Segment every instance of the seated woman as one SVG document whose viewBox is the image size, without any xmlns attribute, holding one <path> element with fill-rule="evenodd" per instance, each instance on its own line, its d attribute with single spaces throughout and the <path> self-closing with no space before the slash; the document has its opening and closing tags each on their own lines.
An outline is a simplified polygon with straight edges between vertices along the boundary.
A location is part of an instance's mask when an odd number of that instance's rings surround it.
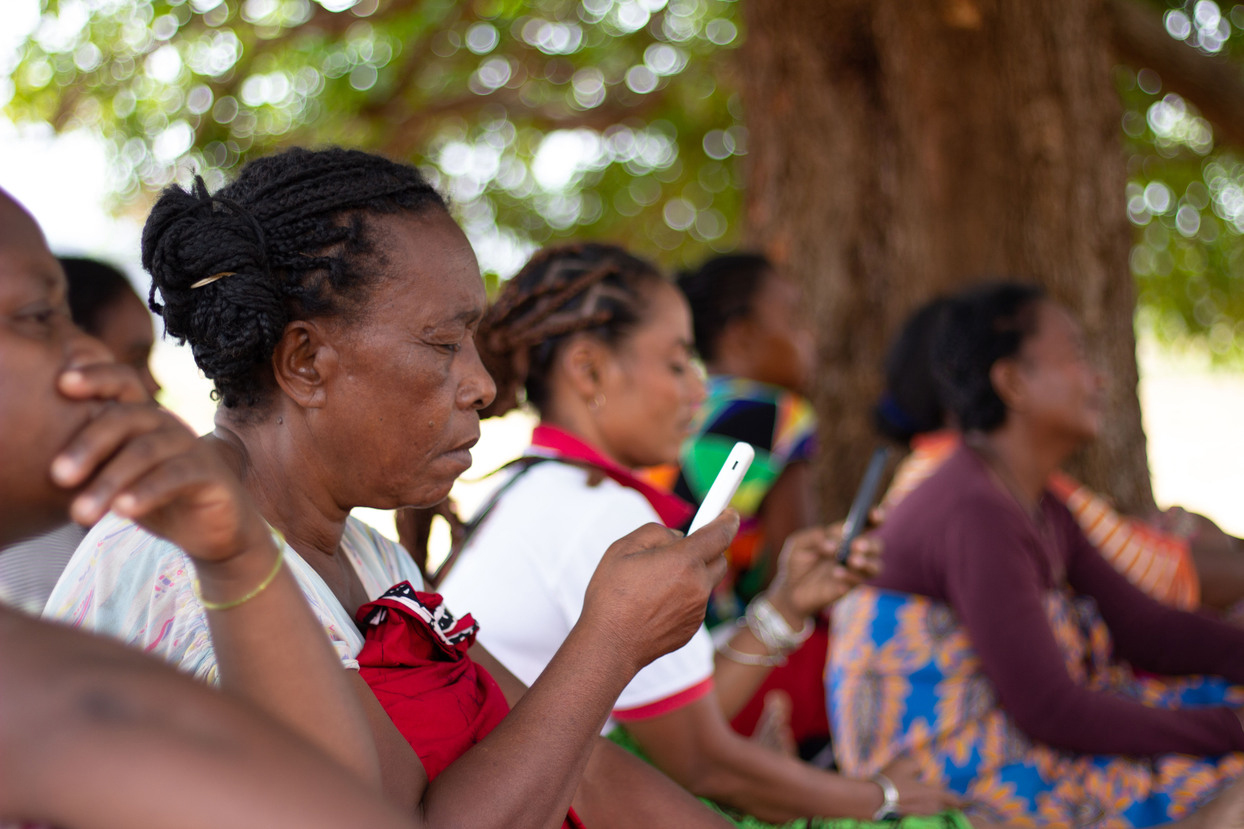
<svg viewBox="0 0 1244 829">
<path fill-rule="evenodd" d="M 117 361 L 134 368 L 148 394 L 154 397 L 160 388 L 151 373 L 148 362 L 154 339 L 150 314 L 124 274 L 111 266 L 91 259 L 64 257 L 59 260 L 68 283 L 68 301 L 73 323 L 105 344 Z M 36 615 L 41 613 L 56 582 L 87 530 L 80 525 L 69 521 L 37 537 L 17 543 L 0 551 L 0 601 Z"/>
<path fill-rule="evenodd" d="M 1136 589 L 1102 557 L 1046 485 L 1057 468 L 1100 429 L 1102 379 L 1087 361 L 1079 328 L 1068 313 L 1034 286 L 999 283 L 968 292 L 949 304 L 935 341 L 934 364 L 946 404 L 965 434 L 962 446 L 933 474 L 890 511 L 879 532 L 886 566 L 881 576 L 840 601 L 834 611 L 835 646 L 827 679 L 838 760 L 847 773 L 866 774 L 900 757 L 912 758 L 926 775 L 964 796 L 967 813 L 1022 826 L 1153 826 L 1194 813 L 1244 768 L 1244 733 L 1239 716 L 1244 690 L 1229 683 L 1244 681 L 1244 630 L 1162 605 Z M 1173 678 L 1138 678 L 1133 667 Z"/>
<path fill-rule="evenodd" d="M 104 344 L 75 328 L 69 317 L 65 277 L 30 215 L 0 189 L 0 458 L 0 544 L 10 544 L 73 518 L 89 523 L 110 507 L 185 547 L 187 572 L 196 577 L 219 650 L 221 693 L 202 687 L 151 657 L 109 641 L 36 620 L 0 605 L 0 826 L 44 824 L 77 827 L 162 826 L 183 829 L 218 827 L 407 827 L 428 825 L 419 817 L 403 816 L 379 796 L 379 773 L 366 719 L 266 527 L 233 474 L 172 416 L 151 404 L 135 371 L 117 364 Z M 454 816 L 456 792 L 431 788 L 418 792 L 435 823 Z M 289 704 L 283 726 L 260 713 L 254 702 L 269 692 L 282 693 Z M 303 718 L 332 718 L 317 748 L 306 739 Z M 169 798 L 152 793 L 175 793 L 193 808 L 171 808 Z M 250 634 L 280 625 L 282 638 Z M 288 660 L 291 649 L 302 655 L 296 667 Z"/>
<path fill-rule="evenodd" d="M 734 525 L 729 515 L 685 541 L 651 526 L 613 545 L 588 591 L 583 618 L 548 670 L 507 717 L 496 679 L 464 654 L 474 634 L 470 617 L 454 620 L 436 595 L 423 593 L 418 571 L 401 550 L 349 516 L 353 507 L 426 506 L 445 497 L 456 477 L 470 465 L 470 448 L 478 437 L 478 409 L 491 402 L 495 389 L 473 346 L 472 334 L 485 308 L 484 288 L 472 250 L 442 201 L 415 168 L 352 150 L 292 150 L 247 164 L 237 180 L 211 196 L 200 179 L 190 192 L 172 186 L 160 196 L 143 231 L 143 261 L 153 278 L 152 301 L 171 335 L 188 341 L 221 400 L 214 433 L 202 439 L 202 453 L 232 466 L 267 522 L 283 534 L 285 562 L 322 626 L 317 647 L 330 640 L 342 666 L 364 669 L 376 684 L 399 676 L 404 694 L 383 693 L 401 721 L 399 730 L 355 669 L 336 672 L 369 716 L 368 751 L 379 760 L 386 795 L 406 811 L 421 811 L 428 778 L 458 793 L 458 824 L 497 826 L 557 825 L 574 800 L 585 821 L 608 825 L 614 813 L 657 814 L 690 825 L 716 822 L 695 800 L 596 736 L 618 694 L 640 666 L 685 642 L 696 630 Z M 208 682 L 225 679 L 225 651 L 196 591 L 181 543 L 160 539 L 117 513 L 94 526 L 49 600 L 48 615 L 125 640 Z M 283 647 L 282 666 L 298 682 L 301 650 L 276 620 L 248 633 Z M 296 702 L 274 685 L 255 694 L 258 703 L 278 717 L 292 718 Z M 303 723 L 306 733 L 324 741 L 339 728 L 333 712 L 317 711 Z M 458 728 L 424 731 L 420 723 L 449 717 Z M 400 638 L 405 649 L 395 663 L 386 644 Z M 366 606 L 397 585 L 381 606 Z"/>
<path fill-rule="evenodd" d="M 691 322 L 685 298 L 651 265 L 611 245 L 589 244 L 543 250 L 505 285 L 476 335 L 483 357 L 500 387 L 492 415 L 516 406 L 520 389 L 541 416 L 530 453 L 514 465 L 482 517 L 473 520 L 469 540 L 441 589 L 452 603 L 472 607 L 482 623 L 481 641 L 519 678 L 530 682 L 540 675 L 586 610 L 583 590 L 612 537 L 653 521 L 681 527 L 693 513 L 687 503 L 637 478 L 633 469 L 674 461 L 703 395 L 703 384 L 693 367 Z M 923 785 L 901 764 L 873 780 L 844 778 L 750 743 L 729 728 L 722 709 L 751 695 L 766 675 L 811 629 L 808 618 L 873 569 L 864 544 L 853 552 L 854 573 L 837 566 L 826 531 L 814 528 L 791 539 L 770 590 L 752 603 L 744 625 L 733 628 L 715 665 L 713 643 L 702 630 L 683 648 L 652 663 L 629 683 L 613 708 L 612 719 L 657 766 L 693 792 L 765 820 L 783 821 L 811 815 L 870 818 L 896 808 L 910 814 L 938 812 L 949 802 L 939 791 Z M 954 814 L 930 820 L 930 825 L 962 825 Z"/>
<path fill-rule="evenodd" d="M 1173 533 L 1154 521 L 1144 521 L 1119 514 L 1107 499 L 1058 470 L 1049 481 L 1050 492 L 1067 506 L 1079 526 L 1107 560 L 1141 590 L 1161 602 L 1182 609 L 1226 610 L 1244 597 L 1244 555 L 1229 549 L 1231 539 L 1215 527 L 1206 527 L 1194 535 Z M 932 301 L 914 311 L 892 343 L 885 362 L 886 389 L 874 413 L 879 432 L 912 450 L 898 467 L 882 508 L 892 508 L 950 457 L 961 441 L 958 431 L 947 426 L 955 418 L 945 412 L 934 380 L 930 352 L 937 323 L 948 302 L 945 298 Z"/>
<path fill-rule="evenodd" d="M 753 445 L 757 455 L 731 505 L 740 512 L 741 528 L 727 553 L 730 567 L 710 606 L 710 625 L 735 622 L 751 599 L 767 587 L 776 570 L 777 556 L 791 533 L 816 523 L 811 463 L 816 451 L 816 419 L 811 403 L 802 396 L 814 369 L 814 343 L 799 287 L 760 254 L 742 253 L 714 257 L 676 280 L 689 303 L 697 349 L 708 370 L 707 399 L 695 418 L 692 436 L 683 443 L 670 485 L 676 494 L 694 504 L 701 502 L 735 440 Z M 829 735 L 823 681 L 829 639 L 827 621 L 818 615 L 812 636 L 771 673 L 731 723 L 743 735 L 753 734 L 771 691 L 782 691 L 789 702 L 791 736 L 805 756 L 827 743 Z"/>
</svg>

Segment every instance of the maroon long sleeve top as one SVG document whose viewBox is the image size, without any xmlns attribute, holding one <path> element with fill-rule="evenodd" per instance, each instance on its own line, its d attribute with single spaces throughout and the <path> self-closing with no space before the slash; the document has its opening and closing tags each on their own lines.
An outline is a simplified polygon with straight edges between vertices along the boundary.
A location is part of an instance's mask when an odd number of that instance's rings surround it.
<svg viewBox="0 0 1244 829">
<path fill-rule="evenodd" d="M 1166 675 L 1213 674 L 1244 684 L 1244 629 L 1161 605 L 1134 587 L 1108 563 L 1082 533 L 1068 509 L 1047 492 L 1040 502 L 1042 521 L 1028 515 L 1014 497 L 993 480 L 983 459 L 966 445 L 958 449 L 939 470 L 893 509 L 878 533 L 884 544 L 884 570 L 873 583 L 878 588 L 922 595 L 949 604 L 964 627 L 1003 708 L 1032 739 L 1079 753 L 1151 755 L 1170 753 L 1213 755 L 1244 749 L 1244 729 L 1233 711 L 1225 707 L 1172 710 L 1153 708 L 1108 692 L 1095 692 L 1077 684 L 1068 673 L 1045 611 L 1045 595 L 1062 584 L 1094 599 L 1112 635 L 1116 654 L 1138 668 Z"/>
</svg>

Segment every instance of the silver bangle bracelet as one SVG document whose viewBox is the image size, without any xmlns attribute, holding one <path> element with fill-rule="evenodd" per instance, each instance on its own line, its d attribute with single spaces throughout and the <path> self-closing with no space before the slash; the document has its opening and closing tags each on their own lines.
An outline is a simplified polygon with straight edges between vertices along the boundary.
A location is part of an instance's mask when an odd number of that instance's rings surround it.
<svg viewBox="0 0 1244 829">
<path fill-rule="evenodd" d="M 786 664 L 786 658 L 780 654 L 763 655 L 746 653 L 738 650 L 727 642 L 723 642 L 717 650 L 720 654 L 734 662 L 748 666 L 774 667 Z"/>
<path fill-rule="evenodd" d="M 873 816 L 873 821 L 879 821 L 901 814 L 899 810 L 899 793 L 897 788 L 891 780 L 883 774 L 877 773 L 869 779 L 881 787 L 883 795 L 883 803 Z"/>
<path fill-rule="evenodd" d="M 813 632 L 814 624 L 809 618 L 799 631 L 794 631 L 763 593 L 752 600 L 747 607 L 744 617 L 747 626 L 760 642 L 771 652 L 782 654 L 788 653 L 796 649 L 806 641 Z"/>
</svg>

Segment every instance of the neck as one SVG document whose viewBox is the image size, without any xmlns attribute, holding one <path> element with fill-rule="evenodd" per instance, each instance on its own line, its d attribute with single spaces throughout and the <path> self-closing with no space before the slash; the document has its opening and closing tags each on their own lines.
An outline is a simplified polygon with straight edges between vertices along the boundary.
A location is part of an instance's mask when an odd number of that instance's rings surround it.
<svg viewBox="0 0 1244 829">
<path fill-rule="evenodd" d="M 214 442 L 242 480 L 255 505 L 270 524 L 282 532 L 289 543 L 300 553 L 315 552 L 331 556 L 337 551 L 350 509 L 337 503 L 326 484 L 332 477 L 315 454 L 306 451 L 306 447 L 315 445 L 303 419 L 296 414 L 277 410 L 255 421 L 238 422 L 222 408 L 216 417 L 216 429 L 207 439 Z"/>
<path fill-rule="evenodd" d="M 570 405 L 560 404 L 555 400 L 540 413 L 542 422 L 561 429 L 574 435 L 585 442 L 590 444 L 612 461 L 622 467 L 631 468 L 629 464 L 610 449 L 603 439 L 594 414 L 588 406 L 579 404 L 577 400 Z M 603 405 L 609 405 L 607 399 Z"/>
<path fill-rule="evenodd" d="M 1066 449 L 1053 446 L 1035 439 L 1028 429 L 1012 420 L 993 432 L 978 435 L 973 443 L 984 450 L 990 462 L 1002 467 L 998 472 L 1010 478 L 1007 485 L 1018 489 L 1016 494 L 1025 498 L 1033 505 L 1038 502 L 1050 477 L 1066 459 L 1069 453 Z"/>
</svg>

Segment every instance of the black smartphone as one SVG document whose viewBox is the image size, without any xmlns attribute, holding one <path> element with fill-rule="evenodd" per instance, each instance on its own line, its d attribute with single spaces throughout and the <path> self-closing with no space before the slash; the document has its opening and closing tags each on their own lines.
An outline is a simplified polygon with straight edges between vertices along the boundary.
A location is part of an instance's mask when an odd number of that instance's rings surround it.
<svg viewBox="0 0 1244 829">
<path fill-rule="evenodd" d="M 863 532 L 867 525 L 869 513 L 876 501 L 889 456 L 890 448 L 882 446 L 874 450 L 859 488 L 854 498 L 845 522 L 838 557 L 839 563 L 845 565 L 848 559 L 852 542 Z"/>
</svg>

